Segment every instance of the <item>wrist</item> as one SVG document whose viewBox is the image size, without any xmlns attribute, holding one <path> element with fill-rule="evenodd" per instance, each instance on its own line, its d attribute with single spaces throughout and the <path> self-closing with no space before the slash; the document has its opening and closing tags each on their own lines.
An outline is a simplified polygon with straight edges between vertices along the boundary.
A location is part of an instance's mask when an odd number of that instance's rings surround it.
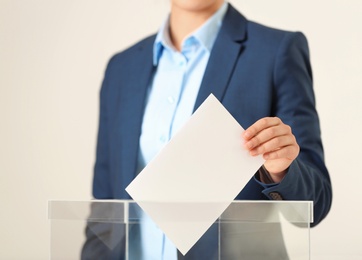
<svg viewBox="0 0 362 260">
<path fill-rule="evenodd" d="M 277 173 L 272 173 L 268 171 L 264 165 L 262 165 L 262 166 L 259 170 L 259 175 L 260 181 L 266 184 L 274 183 L 278 183 L 282 181 L 282 180 L 285 176 L 287 172 L 287 169 L 281 172 Z"/>
</svg>

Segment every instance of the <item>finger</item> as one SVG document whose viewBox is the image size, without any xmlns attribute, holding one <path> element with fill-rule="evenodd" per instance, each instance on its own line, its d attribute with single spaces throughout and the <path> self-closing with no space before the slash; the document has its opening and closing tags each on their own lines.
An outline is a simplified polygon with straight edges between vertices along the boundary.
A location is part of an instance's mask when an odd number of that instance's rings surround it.
<svg viewBox="0 0 362 260">
<path fill-rule="evenodd" d="M 260 119 L 244 131 L 243 136 L 245 140 L 249 140 L 259 133 L 261 131 L 265 129 L 270 127 L 275 126 L 282 123 L 282 121 L 277 117 L 267 117 Z"/>
<path fill-rule="evenodd" d="M 285 147 L 289 146 L 296 145 L 296 140 L 294 136 L 292 135 L 282 135 L 284 136 L 279 136 L 275 138 L 273 138 L 255 147 L 254 149 L 250 150 L 250 154 L 254 156 L 257 155 L 262 154 L 269 153 L 282 148 Z"/>
<path fill-rule="evenodd" d="M 297 145 L 289 145 L 273 151 L 271 152 L 265 153 L 263 156 L 264 159 L 267 160 L 284 159 L 293 160 L 298 156 L 299 152 L 299 146 Z"/>
<path fill-rule="evenodd" d="M 247 140 L 244 145 L 245 147 L 246 148 L 250 150 L 259 146 L 262 144 L 267 142 L 273 139 L 275 139 L 281 136 L 285 136 L 292 135 L 292 133 L 291 128 L 287 125 L 282 124 L 282 125 L 273 126 L 263 130 L 251 139 Z M 278 140 L 274 140 L 274 142 L 278 142 Z"/>
</svg>

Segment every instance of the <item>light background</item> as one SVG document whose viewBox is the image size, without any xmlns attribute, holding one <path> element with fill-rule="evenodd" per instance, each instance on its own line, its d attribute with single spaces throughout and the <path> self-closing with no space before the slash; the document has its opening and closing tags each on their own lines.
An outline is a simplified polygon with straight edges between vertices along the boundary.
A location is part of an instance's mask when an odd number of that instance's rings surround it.
<svg viewBox="0 0 362 260">
<path fill-rule="evenodd" d="M 91 198 L 91 182 L 95 151 L 98 115 L 98 96 L 104 69 L 110 56 L 156 30 L 167 14 L 169 0 L 110 0 L 104 1 L 84 0 L 0 0 L 0 190 L 1 194 L 0 233 L 0 259 L 49 259 L 49 224 L 47 218 L 47 203 L 48 199 L 86 200 Z M 290 30 L 299 30 L 305 33 L 309 41 L 318 109 L 320 116 L 327 163 L 333 183 L 334 195 L 332 210 L 327 218 L 311 232 L 312 259 L 362 259 L 362 188 L 361 152 L 362 102 L 362 1 L 314 0 L 297 1 L 283 0 L 230 0 L 247 18 L 275 27 Z"/>
</svg>

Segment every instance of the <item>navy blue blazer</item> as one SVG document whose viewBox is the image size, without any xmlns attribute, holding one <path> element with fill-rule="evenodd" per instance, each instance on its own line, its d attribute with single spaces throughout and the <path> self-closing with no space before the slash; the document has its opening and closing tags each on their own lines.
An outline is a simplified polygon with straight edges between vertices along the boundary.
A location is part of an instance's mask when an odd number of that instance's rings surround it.
<svg viewBox="0 0 362 260">
<path fill-rule="evenodd" d="M 329 175 L 325 164 L 318 117 L 315 107 L 315 100 L 312 83 L 312 77 L 307 40 L 302 33 L 277 30 L 249 21 L 229 4 L 222 26 L 214 44 L 195 105 L 195 110 L 212 92 L 233 116 L 245 129 L 262 117 L 276 116 L 291 127 L 301 149 L 298 158 L 291 164 L 287 174 L 280 184 L 265 189 L 254 176 L 235 199 L 256 200 L 276 199 L 293 200 L 314 200 L 314 225 L 318 224 L 327 214 L 331 205 L 332 193 Z M 106 70 L 100 96 L 100 115 L 98 141 L 93 186 L 93 194 L 96 199 L 130 199 L 124 188 L 135 178 L 139 148 L 139 140 L 147 90 L 156 69 L 153 65 L 152 56 L 155 35 L 152 35 L 111 58 Z"/>
</svg>

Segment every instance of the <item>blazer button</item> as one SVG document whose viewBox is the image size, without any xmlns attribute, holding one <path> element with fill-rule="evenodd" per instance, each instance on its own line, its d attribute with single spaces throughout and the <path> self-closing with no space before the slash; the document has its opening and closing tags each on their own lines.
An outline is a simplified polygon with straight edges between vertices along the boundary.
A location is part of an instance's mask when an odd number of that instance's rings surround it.
<svg viewBox="0 0 362 260">
<path fill-rule="evenodd" d="M 278 192 L 270 192 L 269 195 L 273 200 L 283 200 L 283 199 L 280 193 Z"/>
</svg>

